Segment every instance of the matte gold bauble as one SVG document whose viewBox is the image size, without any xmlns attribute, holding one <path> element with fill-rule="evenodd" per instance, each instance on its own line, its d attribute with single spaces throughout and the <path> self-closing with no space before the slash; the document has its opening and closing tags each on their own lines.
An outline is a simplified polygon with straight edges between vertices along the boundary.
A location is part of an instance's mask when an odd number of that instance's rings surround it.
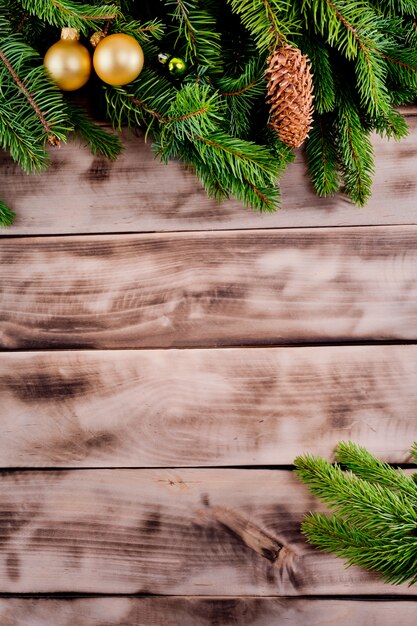
<svg viewBox="0 0 417 626">
<path fill-rule="evenodd" d="M 93 58 L 94 69 L 101 80 L 113 86 L 119 86 L 127 84 L 137 78 L 142 70 L 144 62 L 144 57 L 142 49 L 138 42 L 133 37 L 120 33 L 110 35 L 101 40 L 96 47 Z"/>
<path fill-rule="evenodd" d="M 85 85 L 89 79 L 92 68 L 92 64 L 89 51 L 78 41 L 77 30 L 74 34 L 74 29 L 63 29 L 61 40 L 51 46 L 46 53 L 44 59 L 44 64 L 51 78 L 62 91 L 73 91 L 78 89 Z"/>
</svg>

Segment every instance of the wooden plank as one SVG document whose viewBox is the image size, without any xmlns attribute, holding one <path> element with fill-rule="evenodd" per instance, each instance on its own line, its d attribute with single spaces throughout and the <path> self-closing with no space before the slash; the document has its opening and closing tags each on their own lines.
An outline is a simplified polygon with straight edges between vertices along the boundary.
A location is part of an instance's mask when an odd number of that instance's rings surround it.
<svg viewBox="0 0 417 626">
<path fill-rule="evenodd" d="M 393 227 L 281 230 L 206 233 L 6 239 L 0 249 L 0 280 L 3 290 L 0 301 L 1 334 L 0 345 L 5 348 L 50 348 L 69 347 L 100 348 L 288 344 L 348 340 L 415 340 L 417 336 L 417 226 Z"/>
<path fill-rule="evenodd" d="M 356 208 L 341 193 L 334 198 L 320 199 L 312 191 L 302 154 L 298 155 L 297 163 L 290 166 L 282 181 L 283 209 L 275 215 L 259 215 L 233 201 L 219 205 L 207 198 L 194 174 L 186 171 L 175 161 L 164 167 L 152 157 L 150 145 L 144 143 L 142 135 L 125 140 L 125 153 L 114 163 L 93 156 L 76 142 L 52 151 L 52 164 L 49 172 L 37 177 L 27 177 L 5 154 L 0 154 L 1 196 L 17 211 L 16 225 L 0 234 L 39 234 L 50 233 L 137 232 L 216 229 L 359 225 L 416 223 L 417 184 L 415 174 L 417 155 L 417 120 L 409 110 L 410 136 L 399 143 L 375 137 L 376 171 L 372 198 L 365 209 Z"/>
<path fill-rule="evenodd" d="M 293 626 L 331 626 L 369 626 L 374 623 L 380 626 L 391 626 L 396 623 L 402 626 L 415 626 L 417 604 L 412 600 L 359 600 L 337 599 L 332 600 L 284 598 L 197 598 L 139 598 L 112 597 L 106 598 L 71 599 L 0 599 L 0 617 L 2 626 L 162 626 L 254 626 L 277 626 L 283 623 Z"/>
<path fill-rule="evenodd" d="M 306 544 L 299 531 L 299 524 L 304 513 L 320 506 L 289 471 L 196 469 L 170 470 L 125 470 L 77 470 L 2 473 L 0 484 L 0 592 L 53 593 L 66 592 L 189 595 L 249 595 L 280 596 L 354 594 L 387 594 L 388 588 L 374 574 L 355 568 L 346 569 L 341 560 L 320 553 Z M 389 588 L 389 593 L 415 595 L 417 589 L 403 585 Z"/>
<path fill-rule="evenodd" d="M 417 438 L 416 408 L 417 404 L 417 346 L 371 346 L 197 350 L 178 350 L 17 353 L 0 354 L 0 422 L 2 426 L 0 442 L 0 467 L 46 466 L 83 467 L 198 466 L 291 464 L 297 455 L 306 451 L 331 457 L 337 440 L 351 438 L 392 463 L 411 461 L 407 450 Z"/>
</svg>

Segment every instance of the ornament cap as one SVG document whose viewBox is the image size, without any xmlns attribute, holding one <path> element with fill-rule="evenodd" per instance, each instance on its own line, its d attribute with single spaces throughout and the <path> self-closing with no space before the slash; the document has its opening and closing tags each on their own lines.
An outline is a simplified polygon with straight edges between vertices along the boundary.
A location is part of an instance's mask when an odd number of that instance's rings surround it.
<svg viewBox="0 0 417 626">
<path fill-rule="evenodd" d="M 61 29 L 61 40 L 78 41 L 80 38 L 80 34 L 79 30 L 75 28 L 66 27 Z"/>
<path fill-rule="evenodd" d="M 105 33 L 102 31 L 95 31 L 92 36 L 91 34 L 90 41 L 91 44 L 95 49 L 99 43 L 106 37 Z"/>
<path fill-rule="evenodd" d="M 163 65 L 165 65 L 171 57 L 172 56 L 164 52 L 160 52 L 158 55 L 158 61 Z"/>
</svg>

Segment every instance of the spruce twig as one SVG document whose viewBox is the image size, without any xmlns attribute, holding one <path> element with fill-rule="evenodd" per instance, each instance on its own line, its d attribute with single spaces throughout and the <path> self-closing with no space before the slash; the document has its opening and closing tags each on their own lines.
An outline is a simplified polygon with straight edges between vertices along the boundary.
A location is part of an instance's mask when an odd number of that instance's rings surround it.
<svg viewBox="0 0 417 626">
<path fill-rule="evenodd" d="M 20 78 L 5 54 L 0 47 L 0 59 L 3 63 L 11 75 L 14 81 L 25 97 L 39 119 L 48 138 L 48 143 L 52 145 L 59 145 L 59 138 L 53 133 L 51 128 L 48 123 L 44 114 L 40 109 L 34 98 L 28 90 L 23 82 Z"/>
<path fill-rule="evenodd" d="M 417 582 L 417 485 L 412 477 L 380 461 L 364 448 L 352 442 L 340 442 L 336 450 L 336 458 L 340 464 L 333 465 L 324 459 L 306 454 L 295 460 L 296 474 L 313 494 L 329 505 L 332 512 L 330 516 L 313 512 L 306 515 L 302 524 L 302 530 L 308 541 L 321 550 L 333 553 L 346 560 L 348 565 L 357 565 L 380 573 L 387 582 L 398 584 L 408 581 L 410 585 Z M 415 443 L 411 454 L 417 457 L 417 449 Z"/>
<path fill-rule="evenodd" d="M 4 202 L 0 200 L 0 227 L 5 227 L 9 226 L 13 223 L 16 216 L 16 215 Z"/>
</svg>

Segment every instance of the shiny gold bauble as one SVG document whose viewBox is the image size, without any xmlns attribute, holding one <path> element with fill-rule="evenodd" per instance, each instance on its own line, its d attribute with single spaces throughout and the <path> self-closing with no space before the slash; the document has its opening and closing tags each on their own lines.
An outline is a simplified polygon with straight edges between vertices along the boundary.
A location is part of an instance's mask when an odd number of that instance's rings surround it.
<svg viewBox="0 0 417 626">
<path fill-rule="evenodd" d="M 81 44 L 78 41 L 69 39 L 62 39 L 49 48 L 44 58 L 44 64 L 51 78 L 61 90 L 69 91 L 77 90 L 87 83 L 91 74 L 92 64 L 89 51 Z"/>
<path fill-rule="evenodd" d="M 142 49 L 138 42 L 133 37 L 120 33 L 110 35 L 101 40 L 97 46 L 94 53 L 93 60 L 94 68 L 99 78 L 110 85 L 119 86 L 127 84 L 137 78 L 142 70 L 144 62 L 144 57 Z"/>
</svg>

